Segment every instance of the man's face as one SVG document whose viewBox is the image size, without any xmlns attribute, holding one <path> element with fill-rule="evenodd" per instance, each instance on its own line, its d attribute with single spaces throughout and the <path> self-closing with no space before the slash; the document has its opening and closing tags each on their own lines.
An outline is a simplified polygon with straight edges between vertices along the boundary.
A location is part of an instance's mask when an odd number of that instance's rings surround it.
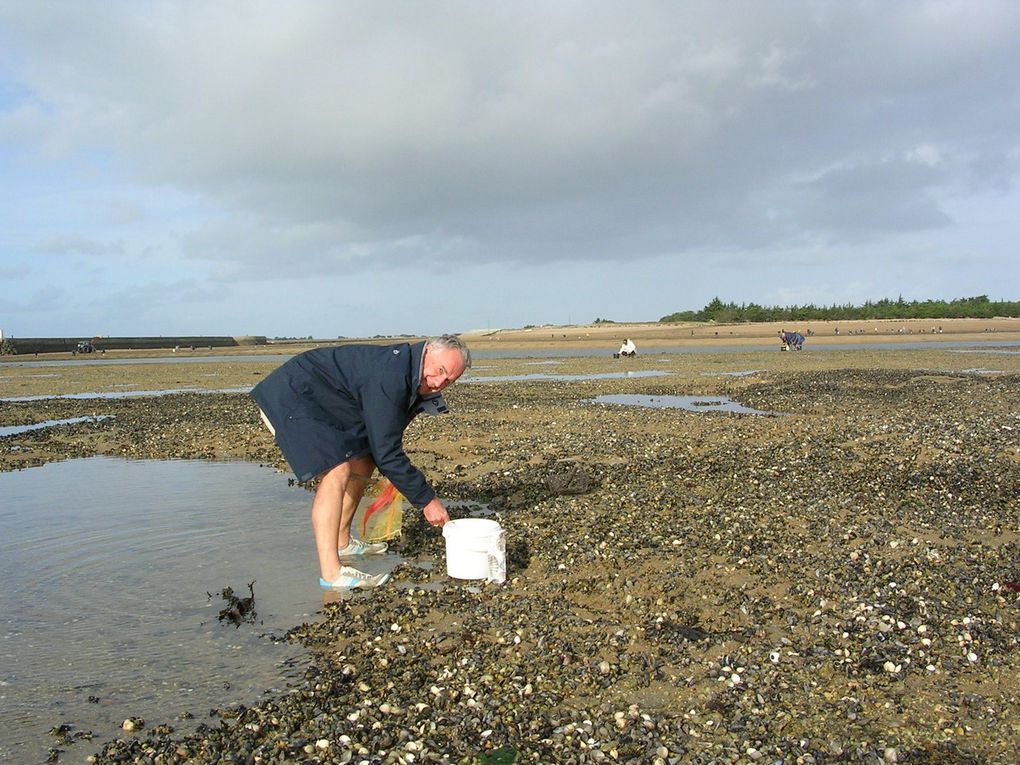
<svg viewBox="0 0 1020 765">
<path fill-rule="evenodd" d="M 424 395 L 439 392 L 458 379 L 465 370 L 465 366 L 460 351 L 453 349 L 440 350 L 427 345 L 425 351 L 421 383 L 419 387 L 419 394 Z"/>
</svg>

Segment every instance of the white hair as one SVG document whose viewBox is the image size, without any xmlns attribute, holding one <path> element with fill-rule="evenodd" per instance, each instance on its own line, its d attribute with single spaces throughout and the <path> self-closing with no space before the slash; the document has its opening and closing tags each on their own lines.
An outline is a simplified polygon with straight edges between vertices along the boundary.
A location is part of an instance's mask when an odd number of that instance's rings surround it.
<svg viewBox="0 0 1020 765">
<path fill-rule="evenodd" d="M 457 335 L 445 334 L 441 336 L 428 339 L 428 345 L 437 350 L 459 350 L 464 363 L 465 370 L 471 368 L 471 353 L 467 346 Z"/>
</svg>

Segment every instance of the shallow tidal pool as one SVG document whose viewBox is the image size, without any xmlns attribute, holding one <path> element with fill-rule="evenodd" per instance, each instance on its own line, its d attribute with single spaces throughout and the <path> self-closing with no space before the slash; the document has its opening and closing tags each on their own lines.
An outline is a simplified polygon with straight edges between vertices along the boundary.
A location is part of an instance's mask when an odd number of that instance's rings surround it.
<svg viewBox="0 0 1020 765">
<path fill-rule="evenodd" d="M 209 708 L 254 701 L 266 690 L 280 687 L 304 670 L 304 649 L 272 639 L 299 623 L 313 619 L 322 606 L 309 524 L 310 493 L 288 484 L 288 476 L 250 462 L 132 461 L 114 458 L 90 458 L 51 463 L 27 470 L 0 473 L 0 742 L 0 761 L 45 763 L 48 748 L 58 744 L 47 732 L 56 726 L 70 723 L 72 732 L 92 731 L 96 738 L 59 746 L 76 762 L 102 747 L 128 717 L 144 717 L 148 726 L 167 722 L 180 730 L 209 719 Z M 254 580 L 256 619 L 236 626 L 217 617 L 227 603 L 220 592 L 227 586 L 243 598 Z M 187 712 L 194 720 L 176 719 Z"/>
<path fill-rule="evenodd" d="M 595 403 L 642 407 L 651 408 L 672 408 L 695 412 L 722 412 L 738 414 L 749 414 L 769 416 L 782 416 L 782 413 L 762 411 L 747 407 L 727 396 L 702 396 L 619 394 L 598 395 L 590 401 Z"/>
</svg>

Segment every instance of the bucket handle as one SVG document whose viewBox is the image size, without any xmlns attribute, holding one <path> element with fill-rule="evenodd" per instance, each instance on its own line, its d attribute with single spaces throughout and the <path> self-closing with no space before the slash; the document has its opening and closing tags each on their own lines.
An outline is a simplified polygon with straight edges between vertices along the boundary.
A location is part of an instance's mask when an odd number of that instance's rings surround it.
<svg viewBox="0 0 1020 765">
<path fill-rule="evenodd" d="M 504 583 L 506 579 L 505 534 L 502 527 L 498 533 L 489 537 L 489 545 L 487 551 L 489 566 L 489 574 L 486 580 L 488 582 L 500 584 Z"/>
</svg>

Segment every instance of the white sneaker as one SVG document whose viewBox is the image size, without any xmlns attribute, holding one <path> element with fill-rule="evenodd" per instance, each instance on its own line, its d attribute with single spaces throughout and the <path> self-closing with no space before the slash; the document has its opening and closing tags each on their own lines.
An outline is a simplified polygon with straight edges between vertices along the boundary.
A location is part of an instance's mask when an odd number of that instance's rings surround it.
<svg viewBox="0 0 1020 765">
<path fill-rule="evenodd" d="M 385 553 L 388 547 L 386 542 L 368 543 L 356 538 L 352 536 L 347 545 L 343 548 L 338 550 L 338 556 L 344 557 L 380 554 Z"/>
<path fill-rule="evenodd" d="M 370 588 L 382 585 L 390 579 L 390 573 L 372 575 L 347 566 L 342 566 L 339 577 L 332 582 L 328 582 L 320 577 L 319 581 L 320 587 L 327 589 L 339 589 Z"/>
</svg>

